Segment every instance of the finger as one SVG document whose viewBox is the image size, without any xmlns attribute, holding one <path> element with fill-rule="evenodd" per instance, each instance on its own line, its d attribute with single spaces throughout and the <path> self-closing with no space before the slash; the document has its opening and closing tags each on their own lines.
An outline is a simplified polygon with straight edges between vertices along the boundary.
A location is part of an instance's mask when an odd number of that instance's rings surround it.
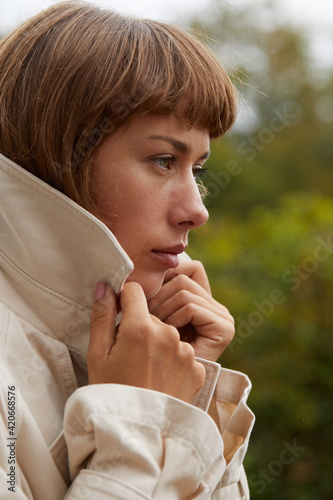
<svg viewBox="0 0 333 500">
<path fill-rule="evenodd" d="M 134 282 L 127 282 L 124 286 L 122 291 L 120 295 L 120 303 L 123 313 L 121 325 L 126 322 L 130 322 L 134 323 L 138 321 L 141 323 L 144 317 L 150 316 L 148 309 L 147 302 L 144 292 L 142 288 L 138 283 Z"/>
<path fill-rule="evenodd" d="M 221 310 L 225 310 L 227 313 L 227 309 L 219 303 L 200 285 L 187 276 L 183 274 L 176 277 L 164 284 L 156 295 L 148 301 L 150 313 L 156 315 L 159 307 L 165 302 L 176 295 L 180 296 L 182 292 L 187 291 L 199 297 L 203 298 L 213 307 L 221 308 Z"/>
<path fill-rule="evenodd" d="M 200 261 L 192 260 L 194 261 L 189 261 L 181 262 L 178 267 L 169 271 L 168 272 L 165 277 L 165 282 L 166 282 L 178 275 L 183 274 L 187 276 L 192 280 L 199 284 L 203 288 L 211 295 L 211 291 L 209 281 L 205 269 L 203 265 Z"/>
<path fill-rule="evenodd" d="M 209 359 L 216 360 L 223 351 L 230 343 L 234 336 L 235 332 L 234 326 L 231 322 L 226 321 L 202 308 L 190 304 L 178 311 L 168 319 L 167 323 L 181 330 L 184 325 L 186 330 L 181 336 L 182 340 L 187 340 L 195 350 L 197 355 Z M 188 331 L 188 327 L 185 326 L 190 324 L 192 328 Z M 191 333 L 188 339 L 185 337 Z"/>
<path fill-rule="evenodd" d="M 148 300 L 149 312 L 155 315 L 158 307 L 177 293 L 183 290 L 187 290 L 195 294 L 208 297 L 207 292 L 199 285 L 193 281 L 185 275 L 178 275 L 169 281 L 163 284 L 161 288 L 155 296 Z"/>
<path fill-rule="evenodd" d="M 178 328 L 180 328 L 186 325 L 191 324 L 199 335 L 216 341 L 220 341 L 221 337 L 228 337 L 233 336 L 234 326 L 232 322 L 226 320 L 202 307 L 189 303 L 169 317 L 166 323 Z"/>
<path fill-rule="evenodd" d="M 171 293 L 169 298 L 164 301 L 155 307 L 153 311 L 151 311 L 154 315 L 162 321 L 167 321 L 168 318 L 178 310 L 191 303 L 206 309 L 226 319 L 233 321 L 232 317 L 227 309 L 223 306 L 214 302 L 208 301 L 204 298 L 198 295 L 187 290 L 182 289 L 175 293 Z"/>
<path fill-rule="evenodd" d="M 90 337 L 88 351 L 89 359 L 99 359 L 107 357 L 111 349 L 115 342 L 115 320 L 117 311 L 116 302 L 116 298 L 111 286 L 105 283 L 99 282 L 96 287 L 95 300 L 93 304 L 90 316 Z"/>
</svg>

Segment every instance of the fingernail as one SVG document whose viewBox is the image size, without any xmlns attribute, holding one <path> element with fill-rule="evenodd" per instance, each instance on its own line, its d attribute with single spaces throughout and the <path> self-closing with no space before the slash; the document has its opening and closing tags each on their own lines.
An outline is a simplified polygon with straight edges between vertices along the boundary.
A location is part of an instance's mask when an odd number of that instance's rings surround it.
<svg viewBox="0 0 333 500">
<path fill-rule="evenodd" d="M 99 300 L 103 298 L 105 296 L 106 290 L 106 283 L 102 281 L 101 281 L 97 283 L 95 290 L 95 300 Z"/>
</svg>

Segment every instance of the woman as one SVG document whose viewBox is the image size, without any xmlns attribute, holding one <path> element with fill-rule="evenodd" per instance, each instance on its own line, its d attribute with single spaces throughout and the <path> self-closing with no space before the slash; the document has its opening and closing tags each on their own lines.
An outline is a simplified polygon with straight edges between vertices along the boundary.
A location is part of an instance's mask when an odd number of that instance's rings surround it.
<svg viewBox="0 0 333 500">
<path fill-rule="evenodd" d="M 237 499 L 249 496 L 242 464 L 254 418 L 245 403 L 251 384 L 245 375 L 222 368 L 215 362 L 233 337 L 233 320 L 226 308 L 212 298 L 203 265 L 186 257 L 188 231 L 205 223 L 208 215 L 203 203 L 200 179 L 209 151 L 209 140 L 225 134 L 235 119 L 235 94 L 227 75 L 203 45 L 179 29 L 152 21 L 134 19 L 78 2 L 66 2 L 51 8 L 25 23 L 0 43 L 1 254 L 0 309 L 1 335 L 1 498 L 37 499 L 144 499 Z"/>
</svg>

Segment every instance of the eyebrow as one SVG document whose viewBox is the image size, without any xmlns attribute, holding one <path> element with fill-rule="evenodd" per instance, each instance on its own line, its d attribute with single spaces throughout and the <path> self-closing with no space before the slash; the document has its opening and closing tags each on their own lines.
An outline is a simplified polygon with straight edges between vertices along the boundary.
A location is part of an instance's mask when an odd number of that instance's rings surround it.
<svg viewBox="0 0 333 500">
<path fill-rule="evenodd" d="M 169 136 L 157 135 L 152 135 L 148 137 L 148 139 L 161 140 L 167 142 L 171 144 L 179 151 L 183 153 L 188 153 L 191 151 L 191 147 L 187 144 L 174 138 Z M 208 151 L 202 155 L 199 159 L 206 159 L 210 156 L 210 151 Z"/>
</svg>

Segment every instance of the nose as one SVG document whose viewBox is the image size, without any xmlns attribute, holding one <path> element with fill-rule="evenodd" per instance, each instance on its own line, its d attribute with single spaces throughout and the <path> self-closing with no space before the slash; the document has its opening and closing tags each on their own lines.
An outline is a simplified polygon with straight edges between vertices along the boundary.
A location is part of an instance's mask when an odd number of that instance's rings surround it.
<svg viewBox="0 0 333 500">
<path fill-rule="evenodd" d="M 199 190 L 199 186 L 191 174 L 190 178 L 185 184 L 179 184 L 177 188 L 177 192 L 173 193 L 172 200 L 171 200 L 173 208 L 172 213 L 172 222 L 177 225 L 189 230 L 199 227 L 205 224 L 209 218 L 209 214 L 203 202 L 202 196 Z"/>
</svg>

